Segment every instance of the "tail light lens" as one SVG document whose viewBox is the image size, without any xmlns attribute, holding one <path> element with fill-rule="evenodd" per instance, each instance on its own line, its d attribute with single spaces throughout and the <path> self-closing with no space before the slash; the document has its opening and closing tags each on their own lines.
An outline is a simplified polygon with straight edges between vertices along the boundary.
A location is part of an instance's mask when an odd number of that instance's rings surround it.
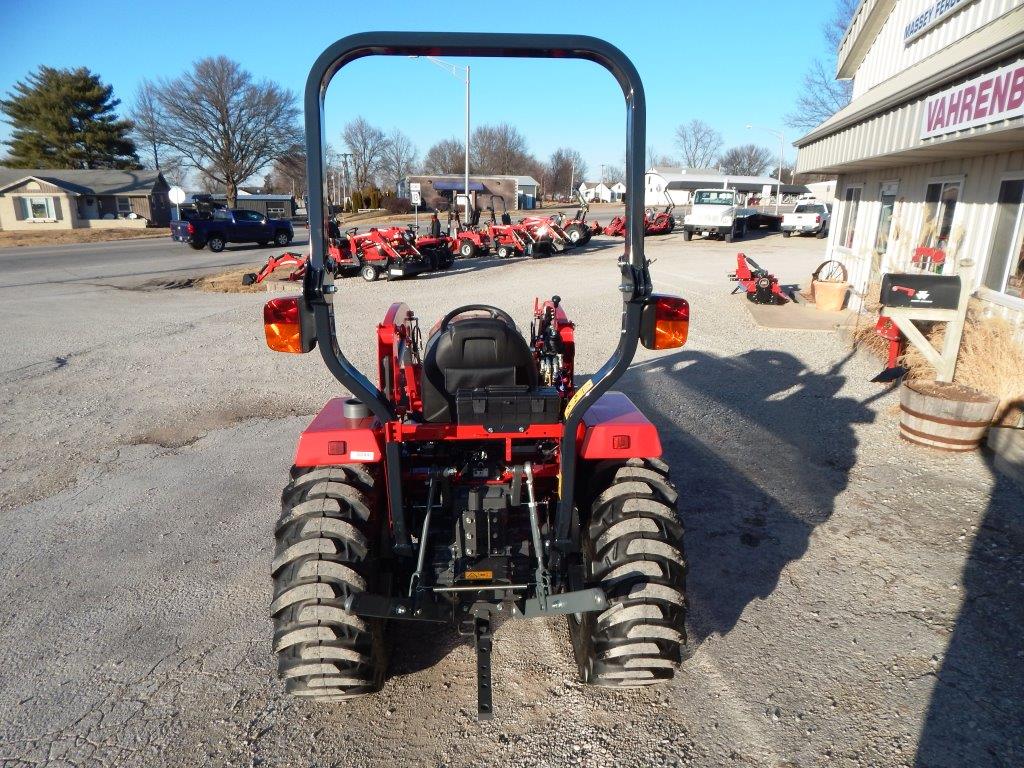
<svg viewBox="0 0 1024 768">
<path fill-rule="evenodd" d="M 646 348 L 655 350 L 679 348 L 685 344 L 688 336 L 688 327 L 690 315 L 689 304 L 685 299 L 679 297 L 654 294 L 648 298 L 643 309 L 641 318 L 640 341 Z"/>
<path fill-rule="evenodd" d="M 290 296 L 271 299 L 264 306 L 264 325 L 267 344 L 271 350 L 290 353 L 303 353 L 311 351 L 315 345 L 315 329 L 312 313 L 306 309 L 301 296 Z"/>
<path fill-rule="evenodd" d="M 816 215 L 815 222 L 816 224 L 820 224 L 821 222 L 821 217 L 820 215 Z"/>
<path fill-rule="evenodd" d="M 192 235 L 195 233 L 195 227 L 193 223 L 188 221 L 186 229 L 187 233 L 187 234 Z"/>
</svg>

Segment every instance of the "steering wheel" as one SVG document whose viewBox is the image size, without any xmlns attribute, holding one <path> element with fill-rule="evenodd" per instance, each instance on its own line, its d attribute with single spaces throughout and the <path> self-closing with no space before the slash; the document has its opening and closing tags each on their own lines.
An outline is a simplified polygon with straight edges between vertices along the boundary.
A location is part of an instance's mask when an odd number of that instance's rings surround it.
<svg viewBox="0 0 1024 768">
<path fill-rule="evenodd" d="M 472 311 L 487 311 L 492 319 L 501 319 L 508 323 L 511 328 L 516 328 L 513 318 L 506 312 L 491 305 L 479 304 L 470 304 L 456 308 L 445 315 L 440 322 L 439 327 L 439 332 L 445 331 L 453 319 L 461 314 Z"/>
<path fill-rule="evenodd" d="M 351 236 L 350 237 L 355 235 L 358 230 L 358 229 L 357 225 L 356 227 L 352 227 L 345 230 L 346 234 L 346 235 Z"/>
</svg>

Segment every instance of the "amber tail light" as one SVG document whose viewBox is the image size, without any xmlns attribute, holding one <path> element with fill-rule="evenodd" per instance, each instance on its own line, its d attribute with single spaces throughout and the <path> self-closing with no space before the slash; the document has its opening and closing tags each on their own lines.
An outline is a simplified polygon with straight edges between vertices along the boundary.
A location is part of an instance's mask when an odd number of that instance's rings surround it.
<svg viewBox="0 0 1024 768">
<path fill-rule="evenodd" d="M 690 316 L 689 304 L 684 298 L 656 294 L 647 298 L 641 316 L 640 341 L 646 348 L 656 350 L 680 348 L 686 343 Z"/>
<path fill-rule="evenodd" d="M 301 295 L 270 299 L 264 306 L 264 325 L 267 344 L 271 350 L 290 353 L 303 353 L 311 351 L 316 344 L 315 326 L 312 311 L 307 308 Z"/>
</svg>

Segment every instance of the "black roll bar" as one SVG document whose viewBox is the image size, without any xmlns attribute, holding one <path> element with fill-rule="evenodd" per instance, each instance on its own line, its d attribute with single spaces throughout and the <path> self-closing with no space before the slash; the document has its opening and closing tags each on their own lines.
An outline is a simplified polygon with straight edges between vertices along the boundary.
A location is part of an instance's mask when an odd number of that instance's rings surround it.
<svg viewBox="0 0 1024 768">
<path fill-rule="evenodd" d="M 384 394 L 347 360 L 337 342 L 333 312 L 334 285 L 332 271 L 325 269 L 328 217 L 325 204 L 324 152 L 325 148 L 324 99 L 331 80 L 343 66 L 366 56 L 456 56 L 573 59 L 589 60 L 606 68 L 622 88 L 626 109 L 626 227 L 623 256 L 619 261 L 623 299 L 622 330 L 618 345 L 607 362 L 579 388 L 566 409 L 561 451 L 560 503 L 556 519 L 556 548 L 565 553 L 574 547 L 568 538 L 575 490 L 576 464 L 576 432 L 585 412 L 631 364 L 638 343 L 642 302 L 653 291 L 644 253 L 643 190 L 643 162 L 645 153 L 646 107 L 643 85 L 633 63 L 617 48 L 598 38 L 574 35 L 414 32 L 366 32 L 346 37 L 329 46 L 315 61 L 307 80 L 304 100 L 309 198 L 310 268 L 304 284 L 304 298 L 315 313 L 318 345 L 329 370 L 384 423 L 397 415 Z M 390 482 L 398 474 L 397 451 L 386 451 L 387 473 L 392 491 L 399 484 Z M 390 493 L 389 503 L 394 521 L 404 521 L 401 498 Z M 396 546 L 400 551 L 408 548 L 407 536 L 396 527 Z"/>
</svg>

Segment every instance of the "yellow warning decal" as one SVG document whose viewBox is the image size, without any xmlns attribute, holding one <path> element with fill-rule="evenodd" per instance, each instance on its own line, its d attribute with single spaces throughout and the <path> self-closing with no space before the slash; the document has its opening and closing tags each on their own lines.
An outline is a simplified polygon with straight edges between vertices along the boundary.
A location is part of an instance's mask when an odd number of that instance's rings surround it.
<svg viewBox="0 0 1024 768">
<path fill-rule="evenodd" d="M 575 393 L 565 408 L 565 418 L 568 418 L 576 405 L 582 398 L 593 386 L 593 379 L 588 379 Z"/>
<path fill-rule="evenodd" d="M 493 570 L 475 570 L 473 571 L 466 571 L 463 576 L 464 579 L 469 580 L 485 580 L 489 581 L 493 579 Z"/>
</svg>

